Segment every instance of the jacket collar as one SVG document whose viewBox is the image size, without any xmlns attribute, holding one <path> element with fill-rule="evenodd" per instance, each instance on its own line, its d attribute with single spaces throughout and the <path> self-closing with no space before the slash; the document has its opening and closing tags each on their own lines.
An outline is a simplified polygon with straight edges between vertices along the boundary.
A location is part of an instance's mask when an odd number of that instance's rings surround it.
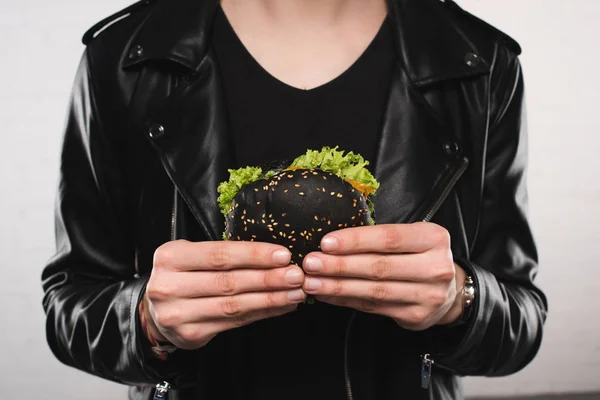
<svg viewBox="0 0 600 400">
<path fill-rule="evenodd" d="M 492 49 L 484 44 L 482 36 L 464 24 L 456 24 L 457 15 L 445 4 L 438 0 L 387 0 L 389 13 L 394 26 L 396 48 L 398 59 L 413 84 L 418 85 L 426 85 L 438 81 L 479 75 L 489 72 Z M 171 0 L 157 2 L 132 41 L 129 56 L 123 60 L 122 68 L 129 68 L 141 63 L 152 60 L 168 60 L 179 64 L 193 72 L 198 71 L 201 63 L 207 52 L 210 29 L 215 10 L 218 5 L 218 0 Z"/>
</svg>

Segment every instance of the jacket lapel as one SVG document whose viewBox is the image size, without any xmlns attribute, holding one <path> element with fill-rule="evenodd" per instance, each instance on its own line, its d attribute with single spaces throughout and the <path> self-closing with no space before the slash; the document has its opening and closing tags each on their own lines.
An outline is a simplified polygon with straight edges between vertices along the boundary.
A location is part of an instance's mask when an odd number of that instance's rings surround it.
<svg viewBox="0 0 600 400">
<path fill-rule="evenodd" d="M 217 188 L 220 182 L 228 178 L 228 168 L 233 167 L 233 155 L 220 80 L 214 58 L 210 54 L 203 61 L 197 75 L 190 81 L 181 83 L 166 100 L 164 104 L 145 125 L 150 128 L 160 126 L 165 130 L 161 137 L 149 138 L 157 151 L 165 169 L 185 202 L 199 224 L 207 240 L 219 240 L 223 231 L 223 218 L 217 206 Z"/>
<path fill-rule="evenodd" d="M 422 219 L 426 212 L 425 208 L 440 191 L 440 186 L 445 183 L 445 178 L 460 156 L 460 152 L 448 152 L 447 149 L 452 149 L 459 145 L 449 130 L 437 117 L 419 92 L 414 91 L 404 72 L 398 68 L 392 82 L 382 130 L 378 153 L 375 163 L 375 175 L 382 185 L 374 199 L 377 223 L 407 223 Z"/>
</svg>

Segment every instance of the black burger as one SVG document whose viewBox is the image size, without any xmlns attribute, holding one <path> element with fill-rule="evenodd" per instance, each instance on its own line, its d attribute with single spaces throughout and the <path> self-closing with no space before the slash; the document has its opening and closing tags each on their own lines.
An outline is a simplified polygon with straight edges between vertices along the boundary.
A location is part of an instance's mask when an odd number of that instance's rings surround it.
<svg viewBox="0 0 600 400">
<path fill-rule="evenodd" d="M 219 206 L 226 219 L 223 240 L 270 242 L 288 247 L 292 255 L 292 263 L 301 266 L 303 258 L 309 253 L 320 249 L 320 241 L 325 234 L 340 229 L 374 224 L 374 209 L 370 197 L 379 189 L 379 184 L 366 167 L 370 164 L 361 156 L 352 152 L 345 153 L 335 148 L 326 147 L 319 151 L 311 150 L 296 159 L 288 166 L 278 170 L 271 169 L 266 171 L 259 167 L 247 167 L 230 171 L 230 180 L 219 184 Z"/>
</svg>

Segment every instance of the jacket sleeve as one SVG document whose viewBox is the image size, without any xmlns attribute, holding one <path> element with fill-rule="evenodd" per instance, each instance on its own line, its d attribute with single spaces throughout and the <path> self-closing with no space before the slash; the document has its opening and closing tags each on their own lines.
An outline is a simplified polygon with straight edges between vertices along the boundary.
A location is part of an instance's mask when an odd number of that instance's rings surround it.
<svg viewBox="0 0 600 400">
<path fill-rule="evenodd" d="M 431 332 L 437 345 L 437 363 L 462 375 L 502 376 L 516 372 L 528 364 L 535 356 L 541 343 L 543 326 L 547 312 L 547 302 L 544 294 L 533 282 L 538 269 L 537 249 L 528 220 L 526 177 L 527 155 L 527 140 L 523 77 L 518 57 L 506 49 L 499 48 L 490 84 L 491 96 L 491 121 L 488 135 L 479 228 L 468 259 L 455 257 L 455 262 L 474 278 L 477 293 L 476 302 L 469 323 L 458 327 L 435 327 Z"/>
<path fill-rule="evenodd" d="M 124 183 L 111 140 L 106 133 L 95 95 L 98 84 L 93 76 L 93 67 L 88 49 L 82 58 L 73 87 L 61 154 L 60 176 L 55 213 L 56 253 L 43 270 L 42 279 L 44 293 L 43 306 L 47 317 L 46 330 L 48 344 L 57 358 L 65 364 L 116 382 L 140 385 L 153 385 L 164 380 L 177 383 L 182 358 L 190 355 L 174 353 L 170 361 L 163 362 L 152 359 L 148 341 L 140 329 L 137 307 L 147 282 L 147 277 L 138 278 L 135 273 L 135 248 L 123 204 Z"/>
</svg>

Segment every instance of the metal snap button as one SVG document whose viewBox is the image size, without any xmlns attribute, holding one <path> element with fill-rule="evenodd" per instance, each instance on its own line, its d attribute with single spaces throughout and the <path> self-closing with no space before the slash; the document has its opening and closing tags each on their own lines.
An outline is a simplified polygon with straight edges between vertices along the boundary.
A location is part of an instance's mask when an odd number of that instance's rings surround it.
<svg viewBox="0 0 600 400">
<path fill-rule="evenodd" d="M 164 134 L 165 130 L 163 126 L 157 123 L 153 123 L 149 128 L 148 131 L 148 135 L 153 139 L 157 139 L 161 138 Z"/>
<path fill-rule="evenodd" d="M 140 45 L 136 45 L 131 51 L 129 55 L 130 60 L 131 59 L 135 59 L 138 58 L 142 56 L 144 51 L 143 47 Z"/>
<path fill-rule="evenodd" d="M 481 58 L 476 54 L 472 53 L 468 53 L 465 57 L 465 62 L 467 66 L 472 67 L 476 67 L 480 64 L 481 60 Z"/>
<path fill-rule="evenodd" d="M 459 152 L 459 147 L 457 143 L 453 142 L 445 142 L 443 146 L 446 153 L 446 154 L 450 155 L 454 155 Z"/>
</svg>

